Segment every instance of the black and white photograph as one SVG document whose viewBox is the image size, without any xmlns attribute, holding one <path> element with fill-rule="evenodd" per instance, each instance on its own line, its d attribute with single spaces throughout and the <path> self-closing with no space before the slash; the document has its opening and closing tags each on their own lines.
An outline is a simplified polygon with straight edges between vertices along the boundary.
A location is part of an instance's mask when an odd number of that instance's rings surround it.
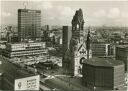
<svg viewBox="0 0 128 91">
<path fill-rule="evenodd" d="M 57 0 L 0 0 L 0 91 L 128 91 L 128 1 L 122 0 Z"/>
</svg>

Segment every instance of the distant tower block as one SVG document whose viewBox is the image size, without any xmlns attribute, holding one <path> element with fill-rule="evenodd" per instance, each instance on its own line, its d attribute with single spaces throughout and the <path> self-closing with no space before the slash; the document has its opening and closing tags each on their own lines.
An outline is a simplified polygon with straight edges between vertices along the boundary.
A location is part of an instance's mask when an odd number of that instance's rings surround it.
<svg viewBox="0 0 128 91">
<path fill-rule="evenodd" d="M 18 9 L 18 32 L 19 40 L 22 41 L 27 40 L 25 39 L 37 40 L 35 39 L 40 38 L 41 30 L 41 10 L 37 10 L 23 9 Z"/>
<path fill-rule="evenodd" d="M 67 50 L 68 48 L 69 50 L 69 45 L 71 38 L 72 34 L 71 29 L 69 26 L 63 26 L 63 36 L 62 40 L 63 48 L 63 52 L 62 65 L 63 68 L 68 68 L 66 66 L 66 62 L 64 62 L 68 60 L 64 60 L 65 53 Z"/>
<path fill-rule="evenodd" d="M 89 40 L 85 41 L 84 39 L 83 32 L 84 28 L 83 30 L 84 24 L 83 13 L 81 9 L 79 9 L 79 11 L 78 9 L 73 17 L 72 22 L 72 36 L 70 42 L 69 47 L 65 53 L 66 56 L 64 56 L 64 60 L 68 60 L 68 61 L 67 65 L 68 64 L 66 68 L 68 68 L 67 72 L 69 75 L 76 76 L 83 76 L 81 75 L 82 71 L 82 65 L 83 61 L 87 61 L 87 58 L 89 58 L 93 57 L 91 56 L 91 52 L 90 48 L 86 48 L 87 45 L 90 45 L 90 43 L 86 41 L 91 41 Z M 88 36 L 90 36 L 90 33 L 88 33 Z M 86 42 L 88 43 L 86 46 Z M 89 39 L 91 38 L 86 37 Z M 87 56 L 88 54 L 88 57 Z"/>
<path fill-rule="evenodd" d="M 72 34 L 71 30 L 69 26 L 63 26 L 63 46 L 64 50 L 63 48 L 64 52 L 65 52 L 65 51 L 69 46 Z"/>
</svg>

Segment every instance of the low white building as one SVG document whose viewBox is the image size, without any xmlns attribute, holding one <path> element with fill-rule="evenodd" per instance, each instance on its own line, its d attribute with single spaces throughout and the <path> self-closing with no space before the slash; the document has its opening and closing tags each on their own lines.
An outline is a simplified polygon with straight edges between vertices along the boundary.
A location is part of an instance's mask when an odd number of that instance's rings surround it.
<svg viewBox="0 0 128 91">
<path fill-rule="evenodd" d="M 2 55 L 6 56 L 7 57 L 11 57 L 9 58 L 16 57 L 28 56 L 37 55 L 43 55 L 41 54 L 46 53 L 47 49 L 46 51 L 46 47 L 45 42 L 33 42 L 29 43 L 17 43 L 11 44 L 13 43 L 7 43 L 6 46 L 5 51 L 4 49 Z"/>
</svg>

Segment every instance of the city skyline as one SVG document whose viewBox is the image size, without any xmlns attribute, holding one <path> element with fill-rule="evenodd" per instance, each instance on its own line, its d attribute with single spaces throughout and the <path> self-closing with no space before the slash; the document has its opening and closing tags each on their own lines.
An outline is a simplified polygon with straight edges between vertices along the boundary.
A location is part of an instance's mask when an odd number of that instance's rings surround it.
<svg viewBox="0 0 128 91">
<path fill-rule="evenodd" d="M 24 1 L 0 1 L 1 8 L 0 11 L 0 90 L 24 90 L 53 91 L 70 91 L 74 90 L 83 91 L 101 91 L 105 90 L 114 91 L 116 90 L 121 91 L 126 91 L 128 86 L 128 14 L 127 10 L 128 6 L 128 2 L 114 1 L 38 1 L 26 0 Z"/>
<path fill-rule="evenodd" d="M 28 1 L 28 5 L 26 7 L 27 9 L 40 10 L 41 10 L 42 14 L 41 17 L 42 25 L 71 25 L 71 21 L 73 16 L 75 12 L 75 10 L 77 10 L 80 8 L 82 8 L 83 12 L 84 12 L 85 26 L 100 26 L 104 25 L 109 26 L 128 26 L 128 14 L 127 10 L 128 6 L 127 7 L 128 2 L 126 1 L 88 1 L 50 1 Z M 12 24 L 13 25 L 17 25 L 17 18 L 18 12 L 17 14 L 18 9 L 24 9 L 25 6 L 22 4 L 26 1 L 1 1 L 1 20 L 0 20 L 1 25 L 8 25 Z"/>
</svg>

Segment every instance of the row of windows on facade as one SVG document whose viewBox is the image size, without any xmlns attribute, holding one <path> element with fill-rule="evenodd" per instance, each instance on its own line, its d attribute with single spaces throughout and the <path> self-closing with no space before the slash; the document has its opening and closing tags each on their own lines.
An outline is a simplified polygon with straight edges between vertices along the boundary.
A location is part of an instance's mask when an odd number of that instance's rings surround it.
<svg viewBox="0 0 128 91">
<path fill-rule="evenodd" d="M 29 23 L 28 21 L 27 23 L 23 22 L 25 23 L 21 23 L 17 26 L 20 28 L 22 27 L 27 28 L 27 27 L 30 28 L 33 27 L 31 28 L 36 27 L 38 27 L 36 28 L 41 27 L 41 24 L 38 22 L 33 22 Z"/>
<path fill-rule="evenodd" d="M 27 50 L 31 49 L 35 50 L 38 49 L 36 50 L 43 48 L 40 46 L 36 46 L 38 47 L 16 47 L 8 50 L 13 50 L 11 51 L 16 50 Z"/>
<path fill-rule="evenodd" d="M 32 24 L 28 24 L 27 22 L 27 24 L 23 23 L 21 23 L 17 26 L 19 26 L 19 28 L 26 27 L 27 28 L 28 27 L 32 27 L 32 25 L 37 27 L 38 28 L 42 27 L 41 26 L 41 24 L 39 22 L 33 25 L 33 22 Z"/>
<path fill-rule="evenodd" d="M 92 48 L 105 48 L 106 50 L 106 46 L 92 46 Z"/>
<path fill-rule="evenodd" d="M 17 17 L 20 18 L 27 18 L 25 17 L 30 18 L 30 17 L 37 18 L 41 18 L 41 15 L 21 15 Z"/>
<path fill-rule="evenodd" d="M 41 12 L 21 12 L 18 14 L 41 14 Z"/>
<path fill-rule="evenodd" d="M 10 48 L 16 48 L 29 47 L 38 47 L 44 45 L 42 44 L 34 43 L 36 44 L 26 44 L 14 45 L 10 46 Z M 9 47 L 9 46 L 8 45 L 8 47 Z"/>
<path fill-rule="evenodd" d="M 33 17 L 29 18 L 26 17 L 26 18 L 19 19 L 18 22 L 25 21 L 41 21 L 41 18 L 31 18 Z"/>
<path fill-rule="evenodd" d="M 41 24 L 41 21 L 37 21 L 33 20 L 34 21 L 31 20 L 27 21 L 23 21 L 18 24 L 22 24 L 33 25 L 38 24 L 36 25 L 40 24 L 39 25 L 41 25 L 40 22 Z"/>
<path fill-rule="evenodd" d="M 39 49 L 37 50 L 25 50 L 13 51 L 9 52 L 11 51 L 4 51 L 3 54 L 18 54 L 22 53 L 25 54 L 23 53 L 35 52 L 45 52 L 47 51 L 43 49 Z"/>
<path fill-rule="evenodd" d="M 35 53 L 41 53 L 46 51 L 43 50 L 36 50 L 32 51 L 28 51 L 16 52 L 12 52 L 10 53 L 11 55 L 16 54 L 22 54 Z"/>
<path fill-rule="evenodd" d="M 26 15 L 22 16 L 24 15 L 17 17 L 19 18 L 23 18 L 21 19 L 30 18 L 28 19 L 33 18 L 37 18 L 37 19 L 42 17 L 40 15 L 36 16 L 31 16 L 33 15 L 29 16 L 24 16 Z"/>
<path fill-rule="evenodd" d="M 18 52 L 13 53 L 15 52 L 9 53 L 8 54 L 6 53 L 5 55 L 12 55 L 10 56 L 17 55 L 25 55 L 34 54 L 38 54 L 36 53 L 41 54 L 45 52 L 46 51 L 33 51 L 35 52 L 32 51 L 30 52 L 24 52 L 16 53 Z"/>
<path fill-rule="evenodd" d="M 36 17 L 41 17 L 41 14 L 21 14 L 17 17 L 29 17 L 27 16 Z"/>
<path fill-rule="evenodd" d="M 31 33 L 29 34 L 34 33 L 40 33 L 40 30 L 38 29 L 39 30 L 35 29 L 22 29 L 20 33 L 20 35 L 24 34 L 22 35 L 27 34 L 28 34 Z"/>
<path fill-rule="evenodd" d="M 37 29 L 41 29 L 40 26 L 36 25 L 31 25 L 33 26 L 29 25 L 31 26 L 21 26 L 20 29 L 34 29 L 32 30 Z"/>
<path fill-rule="evenodd" d="M 23 18 L 19 18 L 18 21 L 22 21 L 27 20 L 25 21 L 30 20 L 40 20 L 42 18 L 40 17 L 33 17 L 35 18 L 31 17 L 21 17 Z"/>
<path fill-rule="evenodd" d="M 19 54 L 7 55 L 11 57 L 20 56 L 24 56 L 31 55 L 35 55 L 44 54 L 42 53 L 36 52 L 38 53 L 28 53 L 24 54 L 26 53 L 22 54 Z"/>
<path fill-rule="evenodd" d="M 24 44 L 19 44 L 11 45 L 7 45 L 7 47 L 15 48 L 22 47 L 27 47 L 28 45 L 31 46 L 41 46 L 45 44 L 43 43 L 29 43 L 31 44 L 27 43 L 22 43 Z"/>
<path fill-rule="evenodd" d="M 20 35 L 25 35 L 31 33 L 29 34 L 35 33 L 33 34 L 37 33 L 40 33 L 40 31 L 35 30 L 37 29 L 34 29 L 30 30 L 32 29 L 27 30 L 23 29 L 20 33 Z"/>
<path fill-rule="evenodd" d="M 28 23 L 29 21 L 30 25 L 32 23 L 37 23 L 41 22 L 41 20 L 33 19 L 29 20 L 31 19 L 25 19 L 17 22 L 19 23 L 17 24 Z"/>
<path fill-rule="evenodd" d="M 40 24 L 42 22 L 38 20 L 26 20 L 24 21 L 24 20 L 19 23 L 20 24 L 25 24 L 29 25 L 34 24 Z"/>
<path fill-rule="evenodd" d="M 94 52 L 98 52 L 105 51 L 108 49 L 102 48 L 104 49 L 98 48 L 99 49 L 95 48 L 92 48 L 92 52 L 94 49 Z"/>
<path fill-rule="evenodd" d="M 41 14 L 21 14 L 17 17 L 26 17 L 30 16 L 37 17 L 41 17 Z"/>
</svg>

